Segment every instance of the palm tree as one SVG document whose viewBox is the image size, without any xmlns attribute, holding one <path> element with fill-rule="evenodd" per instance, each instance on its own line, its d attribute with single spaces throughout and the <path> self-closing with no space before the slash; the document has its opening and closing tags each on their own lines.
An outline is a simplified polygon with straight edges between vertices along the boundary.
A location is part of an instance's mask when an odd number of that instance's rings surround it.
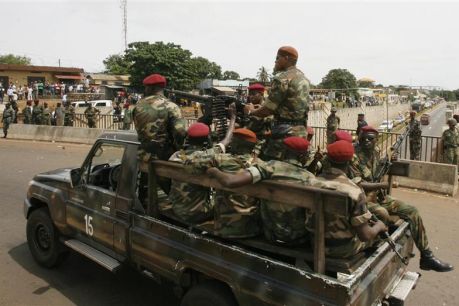
<svg viewBox="0 0 459 306">
<path fill-rule="evenodd" d="M 257 74 L 258 81 L 264 84 L 269 83 L 270 81 L 271 76 L 270 75 L 266 69 L 266 68 L 262 66 L 259 70 Z"/>
</svg>

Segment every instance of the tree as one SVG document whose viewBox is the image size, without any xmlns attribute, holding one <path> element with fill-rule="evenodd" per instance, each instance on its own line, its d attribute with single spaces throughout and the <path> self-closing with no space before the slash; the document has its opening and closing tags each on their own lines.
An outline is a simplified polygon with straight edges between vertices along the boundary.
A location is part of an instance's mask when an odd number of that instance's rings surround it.
<svg viewBox="0 0 459 306">
<path fill-rule="evenodd" d="M 257 77 L 258 81 L 264 84 L 269 83 L 271 78 L 271 77 L 268 72 L 264 66 L 262 66 L 259 70 L 257 74 Z"/>
<path fill-rule="evenodd" d="M 133 87 L 142 88 L 142 82 L 145 77 L 153 73 L 158 73 L 166 77 L 168 83 L 168 87 L 181 90 L 188 90 L 194 87 L 197 77 L 192 68 L 196 66 L 191 60 L 192 53 L 188 50 L 182 49 L 181 46 L 171 43 L 156 42 L 152 44 L 148 42 L 135 42 L 129 44 L 124 57 L 129 63 L 129 73 L 131 76 L 131 83 Z"/>
<path fill-rule="evenodd" d="M 366 88 L 370 88 L 374 87 L 374 82 L 370 81 L 363 80 L 365 81 L 358 81 L 357 83 L 359 88 L 360 87 Z M 380 83 L 379 85 L 381 85 Z"/>
<path fill-rule="evenodd" d="M 320 84 L 320 88 L 337 89 L 344 89 L 344 91 L 348 96 L 352 93 L 355 97 L 356 93 L 357 83 L 355 76 L 346 69 L 331 69 L 328 73 L 322 80 Z M 340 96 L 340 92 L 338 92 L 337 95 Z"/>
<path fill-rule="evenodd" d="M 240 79 L 240 75 L 237 72 L 233 71 L 225 71 L 222 76 L 223 80 L 238 80 Z"/>
<path fill-rule="evenodd" d="M 113 54 L 115 55 L 111 55 L 102 62 L 105 66 L 105 73 L 113 74 L 118 75 L 123 74 L 127 74 L 129 73 L 129 69 L 130 63 L 125 59 L 123 55 L 117 54 Z"/>
<path fill-rule="evenodd" d="M 207 59 L 202 57 L 196 57 L 191 59 L 192 68 L 194 73 L 195 73 L 197 80 L 197 82 L 201 81 L 205 79 L 219 79 L 223 76 L 222 75 L 221 67 L 217 64 L 215 62 L 211 62 Z"/>
<path fill-rule="evenodd" d="M 0 64 L 5 64 L 24 65 L 31 65 L 31 60 L 29 57 L 23 56 L 19 56 L 11 54 L 7 54 L 5 55 L 0 55 Z"/>
</svg>

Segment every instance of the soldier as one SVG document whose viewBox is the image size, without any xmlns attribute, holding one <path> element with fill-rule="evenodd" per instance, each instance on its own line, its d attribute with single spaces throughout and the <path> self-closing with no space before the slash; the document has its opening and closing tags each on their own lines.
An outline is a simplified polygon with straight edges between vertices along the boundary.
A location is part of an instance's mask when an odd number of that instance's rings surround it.
<svg viewBox="0 0 459 306">
<path fill-rule="evenodd" d="M 71 102 L 65 102 L 64 111 L 64 126 L 68 126 L 73 127 L 74 122 L 75 118 L 75 111 L 74 107 L 69 103 Z"/>
<path fill-rule="evenodd" d="M 22 112 L 24 117 L 24 124 L 31 124 L 33 123 L 32 118 L 32 102 L 31 100 L 27 100 L 26 105 Z"/>
<path fill-rule="evenodd" d="M 273 79 L 270 92 L 265 102 L 260 107 L 249 103 L 244 110 L 248 116 L 255 116 L 260 118 L 264 118 L 273 115 L 273 133 L 276 126 L 286 124 L 291 127 L 290 136 L 295 136 L 306 137 L 307 114 L 309 109 L 309 90 L 310 84 L 302 72 L 296 68 L 298 53 L 293 47 L 287 46 L 279 48 L 276 58 L 274 70 L 277 74 Z M 262 158 L 268 159 L 275 158 L 279 158 L 283 145 L 282 138 L 278 139 L 269 138 L 264 148 Z"/>
<path fill-rule="evenodd" d="M 439 272 L 444 272 L 453 270 L 453 266 L 438 259 L 434 256 L 429 246 L 425 228 L 421 216 L 416 208 L 393 198 L 388 195 L 378 201 L 379 206 L 375 203 L 368 208 L 376 214 L 379 207 L 385 208 L 389 215 L 395 215 L 409 223 L 411 233 L 414 241 L 421 254 L 420 264 L 420 268 L 424 270 L 433 270 Z M 352 177 L 360 177 L 367 182 L 375 182 L 375 178 L 379 171 L 380 167 L 379 154 L 375 149 L 378 133 L 372 126 L 364 126 L 361 130 L 359 139 L 351 165 L 351 170 L 348 174 Z M 451 124 L 453 129 L 455 125 Z"/>
<path fill-rule="evenodd" d="M 125 103 L 123 107 L 124 109 L 123 126 L 123 130 L 130 130 L 131 122 L 132 124 L 132 110 L 129 109 L 129 103 Z"/>
<path fill-rule="evenodd" d="M 34 100 L 34 104 L 32 112 L 32 123 L 35 125 L 40 125 L 42 122 L 43 106 L 39 105 L 39 101 L 40 100 L 36 99 Z"/>
<path fill-rule="evenodd" d="M 54 116 L 56 124 L 56 126 L 63 126 L 64 124 L 64 110 L 62 107 L 60 102 L 59 101 L 56 105 L 56 110 L 55 108 Z"/>
<path fill-rule="evenodd" d="M 359 115 L 358 113 L 357 126 L 356 133 L 358 138 L 358 136 L 362 127 L 368 125 L 368 124 L 365 119 L 365 114 L 361 113 Z"/>
<path fill-rule="evenodd" d="M 450 118 L 447 122 L 449 126 L 449 129 L 445 130 L 442 135 L 443 150 L 444 154 L 444 159 L 447 164 L 451 164 L 458 165 L 458 156 L 459 136 L 459 132 L 457 128 L 456 129 L 457 121 L 454 119 Z"/>
<path fill-rule="evenodd" d="M 409 131 L 408 136 L 409 134 L 410 155 L 410 159 L 413 160 L 419 160 L 420 158 L 421 144 L 421 135 L 422 131 L 421 130 L 419 121 L 415 118 L 416 114 L 416 111 L 412 111 L 411 110 L 410 115 L 411 120 L 409 122 Z"/>
<path fill-rule="evenodd" d="M 179 107 L 164 96 L 163 91 L 166 85 L 166 79 L 162 76 L 158 74 L 152 74 L 144 79 L 143 83 L 145 87 L 145 98 L 141 99 L 136 105 L 132 113 L 135 127 L 137 131 L 140 143 L 138 155 L 143 173 L 148 171 L 148 162 L 153 159 L 157 159 L 168 160 L 172 153 L 181 148 L 186 133 L 184 120 Z"/>
<path fill-rule="evenodd" d="M 2 118 L 3 124 L 3 131 L 4 135 L 3 138 L 7 138 L 7 137 L 9 126 L 13 121 L 14 117 L 14 111 L 11 107 L 10 103 L 6 103 Z"/>
<path fill-rule="evenodd" d="M 100 110 L 94 107 L 93 106 L 90 102 L 89 104 L 85 111 L 84 112 L 85 117 L 87 120 L 88 128 L 96 128 L 96 117 L 99 113 L 100 115 Z"/>
<path fill-rule="evenodd" d="M 44 102 L 42 116 L 42 125 L 51 125 L 51 110 L 48 106 L 48 103 L 46 102 Z"/>
<path fill-rule="evenodd" d="M 259 200 L 245 195 L 220 190 L 216 190 L 214 197 L 215 203 L 211 204 L 215 211 L 215 219 L 214 234 L 226 238 L 242 238 L 253 237 L 259 235 L 261 231 L 259 220 Z M 223 171 L 233 173 L 240 171 L 249 167 L 256 162 L 251 155 L 257 141 L 256 134 L 248 129 L 242 128 L 234 130 L 230 145 L 230 153 L 219 153 L 215 151 L 199 151 L 192 154 L 187 158 L 186 165 L 186 169 L 192 173 L 204 173 L 209 167 L 217 167 Z"/>
<path fill-rule="evenodd" d="M 333 137 L 333 133 L 339 128 L 340 121 L 340 117 L 336 116 L 337 109 L 335 107 L 331 107 L 331 112 L 327 119 L 326 127 L 327 139 L 327 144 L 330 144 L 334 141 Z"/>
</svg>

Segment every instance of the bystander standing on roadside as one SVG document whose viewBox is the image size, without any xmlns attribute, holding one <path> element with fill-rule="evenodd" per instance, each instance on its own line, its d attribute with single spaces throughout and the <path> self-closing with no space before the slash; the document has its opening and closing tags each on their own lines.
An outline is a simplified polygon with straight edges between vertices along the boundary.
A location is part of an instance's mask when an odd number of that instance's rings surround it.
<svg viewBox="0 0 459 306">
<path fill-rule="evenodd" d="M 56 124 L 56 126 L 63 126 L 64 124 L 64 110 L 62 107 L 60 102 L 59 101 L 56 105 L 56 108 L 54 112 L 54 116 Z"/>
</svg>

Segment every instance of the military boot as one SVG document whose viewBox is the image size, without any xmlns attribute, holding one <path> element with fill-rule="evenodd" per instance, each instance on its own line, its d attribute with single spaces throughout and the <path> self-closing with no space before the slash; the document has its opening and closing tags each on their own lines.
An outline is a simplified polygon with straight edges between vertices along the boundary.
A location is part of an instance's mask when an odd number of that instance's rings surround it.
<svg viewBox="0 0 459 306">
<path fill-rule="evenodd" d="M 421 252 L 420 267 L 420 269 L 425 270 L 433 270 L 437 272 L 446 272 L 451 271 L 455 268 L 450 264 L 445 262 L 443 262 L 437 258 L 433 255 L 432 251 L 428 250 Z"/>
</svg>

